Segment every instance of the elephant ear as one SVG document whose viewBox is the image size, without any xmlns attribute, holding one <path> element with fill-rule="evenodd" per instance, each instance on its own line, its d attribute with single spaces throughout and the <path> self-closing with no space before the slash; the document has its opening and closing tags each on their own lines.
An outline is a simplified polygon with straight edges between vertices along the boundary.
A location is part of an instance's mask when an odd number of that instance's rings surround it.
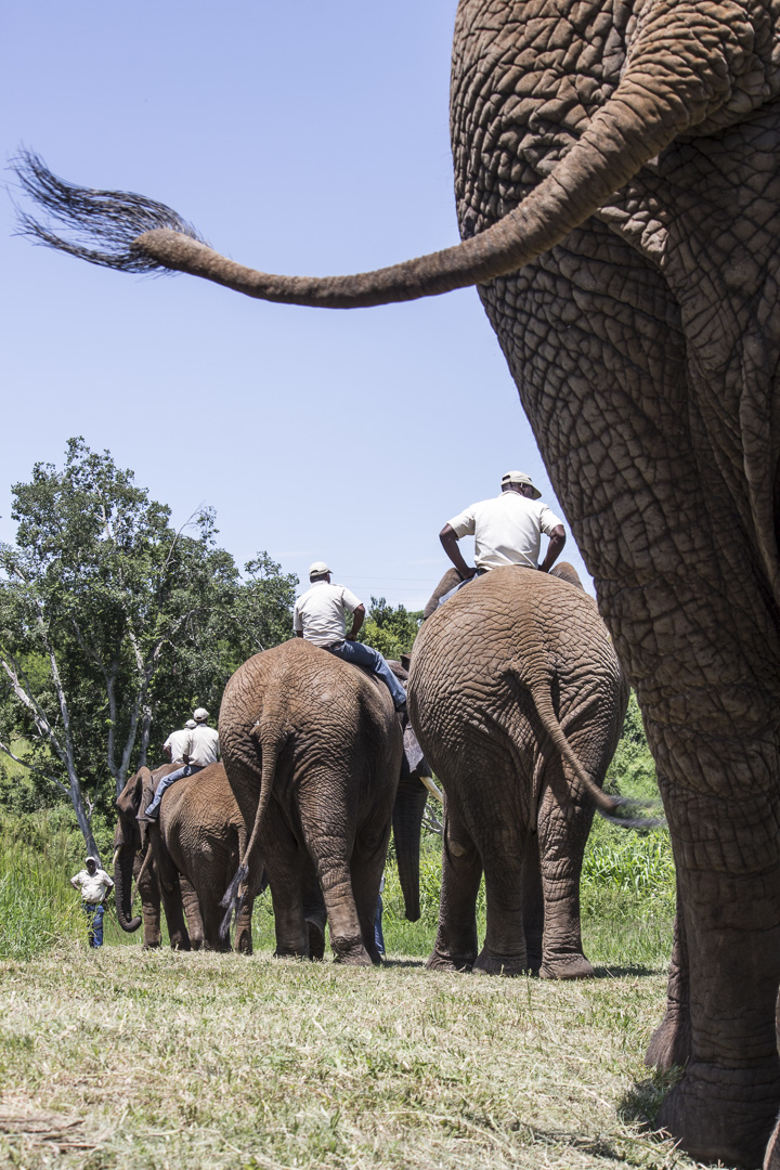
<svg viewBox="0 0 780 1170">
<path fill-rule="evenodd" d="M 576 570 L 572 564 L 568 562 L 561 562 L 551 569 L 549 575 L 557 577 L 565 581 L 582 589 L 584 589 L 582 582 Z"/>
<path fill-rule="evenodd" d="M 436 586 L 423 611 L 423 621 L 431 616 L 437 609 L 443 596 L 464 580 L 454 567 L 446 571 Z"/>
<path fill-rule="evenodd" d="M 137 815 L 142 816 L 144 811 L 153 800 L 156 786 L 155 781 L 151 772 L 148 768 L 144 767 L 139 770 L 140 797 L 138 806 Z"/>
</svg>

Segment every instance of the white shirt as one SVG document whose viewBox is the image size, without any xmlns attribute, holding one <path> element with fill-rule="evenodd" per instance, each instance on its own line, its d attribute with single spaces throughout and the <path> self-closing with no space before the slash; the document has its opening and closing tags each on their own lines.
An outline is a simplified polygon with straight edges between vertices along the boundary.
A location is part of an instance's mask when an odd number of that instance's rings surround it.
<svg viewBox="0 0 780 1170">
<path fill-rule="evenodd" d="M 330 583 L 323 580 L 314 582 L 308 591 L 299 597 L 294 605 L 293 627 L 296 634 L 301 633 L 305 639 L 320 647 L 346 639 L 347 619 L 362 602 L 345 586 Z"/>
<path fill-rule="evenodd" d="M 71 883 L 79 886 L 83 901 L 92 904 L 100 903 L 103 899 L 105 892 L 114 886 L 113 879 L 102 869 L 97 866 L 94 874 L 90 874 L 88 869 L 84 868 L 71 879 Z"/>
<path fill-rule="evenodd" d="M 182 760 L 190 742 L 190 737 L 191 733 L 190 729 L 182 728 L 171 733 L 163 745 L 164 748 L 170 748 L 170 756 L 171 762 Z"/>
<path fill-rule="evenodd" d="M 199 767 L 205 767 L 213 763 L 217 762 L 219 754 L 219 741 L 218 732 L 203 722 L 188 733 L 190 738 L 187 753 L 189 757 L 189 762 Z"/>
<path fill-rule="evenodd" d="M 468 535 L 475 536 L 474 561 L 478 569 L 491 569 L 513 564 L 537 568 L 542 532 L 549 536 L 562 521 L 540 500 L 533 500 L 513 491 L 505 491 L 499 496 L 473 504 L 468 508 L 451 519 L 449 523 L 458 538 Z"/>
</svg>

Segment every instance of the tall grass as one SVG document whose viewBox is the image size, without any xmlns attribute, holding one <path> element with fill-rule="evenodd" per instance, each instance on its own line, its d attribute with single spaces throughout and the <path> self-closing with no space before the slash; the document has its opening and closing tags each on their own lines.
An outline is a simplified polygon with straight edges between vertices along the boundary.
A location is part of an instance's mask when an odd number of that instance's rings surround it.
<svg viewBox="0 0 780 1170">
<path fill-rule="evenodd" d="M 43 839 L 37 834 L 24 834 L 21 820 L 3 818 L 0 822 L 0 958 L 28 959 L 83 928 L 79 904 L 66 878 L 76 870 L 68 867 L 72 850 L 71 835 L 59 829 Z"/>
</svg>

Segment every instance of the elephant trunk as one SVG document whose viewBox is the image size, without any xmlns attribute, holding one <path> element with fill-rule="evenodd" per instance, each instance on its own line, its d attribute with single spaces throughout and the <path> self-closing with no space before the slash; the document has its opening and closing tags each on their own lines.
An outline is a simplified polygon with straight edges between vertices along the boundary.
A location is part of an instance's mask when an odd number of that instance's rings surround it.
<svg viewBox="0 0 780 1170">
<path fill-rule="evenodd" d="M 393 830 L 399 877 L 404 899 L 405 916 L 408 921 L 417 921 L 420 916 L 419 881 L 420 832 L 427 795 L 426 789 L 416 776 L 412 776 L 404 769 L 405 774 L 401 779 L 393 811 Z"/>
<path fill-rule="evenodd" d="M 133 932 L 139 929 L 142 920 L 140 916 L 132 917 L 132 888 L 133 866 L 135 851 L 134 843 L 123 839 L 116 842 L 114 877 L 115 889 L 115 902 L 117 917 L 120 927 L 127 932 Z M 119 837 L 120 829 L 116 835 Z"/>
<path fill-rule="evenodd" d="M 751 31 L 744 21 L 712 28 L 706 42 L 696 37 L 687 4 L 658 5 L 659 16 L 650 15 L 630 48 L 625 73 L 614 91 L 553 170 L 506 217 L 459 245 L 393 266 L 358 275 L 316 278 L 281 276 L 254 270 L 229 260 L 201 242 L 194 230 L 169 208 L 137 195 L 76 187 L 53 175 L 38 156 L 25 152 L 16 161 L 16 174 L 26 193 L 54 219 L 109 250 L 102 251 L 62 238 L 30 216 L 22 216 L 22 230 L 40 241 L 97 264 L 132 271 L 160 268 L 196 275 L 253 297 L 278 302 L 334 308 L 363 307 L 439 294 L 511 273 L 552 247 L 593 213 L 676 137 L 706 123 L 732 95 L 740 71 L 747 71 L 745 47 Z M 756 91 L 755 104 L 767 99 Z"/>
</svg>

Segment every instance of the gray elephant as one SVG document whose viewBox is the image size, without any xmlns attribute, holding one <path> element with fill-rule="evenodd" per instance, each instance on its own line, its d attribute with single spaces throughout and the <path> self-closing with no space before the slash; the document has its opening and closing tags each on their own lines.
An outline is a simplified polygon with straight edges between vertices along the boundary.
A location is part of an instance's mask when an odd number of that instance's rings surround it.
<svg viewBox="0 0 780 1170">
<path fill-rule="evenodd" d="M 551 574 L 514 566 L 493 570 L 464 586 L 425 621 L 413 649 L 408 690 L 410 715 L 423 748 L 445 792 L 441 906 L 437 939 L 427 966 L 447 970 L 470 968 L 489 973 L 516 974 L 530 969 L 547 978 L 575 978 L 594 974 L 581 946 L 579 884 L 584 851 L 596 803 L 611 812 L 616 804 L 599 790 L 623 725 L 628 693 L 621 666 L 593 599 L 571 581 L 576 571 L 564 564 Z M 475 906 L 483 870 L 485 874 L 487 925 L 484 947 L 477 955 Z"/>
<path fill-rule="evenodd" d="M 244 857 L 251 881 L 260 861 L 265 869 L 273 900 L 277 955 L 322 957 L 325 913 L 336 960 L 353 966 L 380 962 L 374 939 L 374 918 L 392 822 L 407 919 L 419 918 L 418 876 L 420 827 L 427 793 L 416 777 L 404 774 L 401 726 L 386 686 L 375 677 L 300 638 L 253 656 L 236 671 L 225 688 L 219 718 L 219 735 L 224 764 L 241 813 L 253 832 Z"/>
<path fill-rule="evenodd" d="M 134 877 L 141 899 L 145 948 L 160 946 L 160 903 L 162 897 L 171 945 L 175 949 L 226 949 L 220 934 L 222 915 L 219 903 L 236 869 L 246 845 L 246 832 L 222 764 L 214 764 L 172 785 L 163 798 L 159 820 L 150 824 L 136 819 L 151 801 L 157 782 L 176 765 L 166 765 L 152 772 L 146 766 L 130 777 L 116 802 L 118 814 L 114 845 L 115 900 L 119 925 L 126 931 L 138 930 L 142 918 L 132 916 L 132 886 Z M 247 897 L 235 926 L 234 949 L 251 954 L 251 920 L 253 897 Z"/>
<path fill-rule="evenodd" d="M 780 1065 L 774 1019 L 780 972 L 780 562 L 778 554 L 780 320 L 776 311 L 780 198 L 777 143 L 780 130 L 779 9 L 765 0 L 459 0 L 453 52 L 451 124 L 461 245 L 378 272 L 319 280 L 268 275 L 229 261 L 201 243 L 174 212 L 138 198 L 91 193 L 59 182 L 33 157 L 21 173 L 30 193 L 61 218 L 96 233 L 95 247 L 61 241 L 49 227 L 25 222 L 38 237 L 93 261 L 131 270 L 165 268 L 197 274 L 257 298 L 334 307 L 370 305 L 436 294 L 477 282 L 541 449 L 551 480 L 596 586 L 600 607 L 641 705 L 666 809 L 678 871 L 678 924 L 666 1015 L 650 1049 L 653 1062 L 686 1066 L 657 1119 L 697 1158 L 758 1165 L 780 1103 Z"/>
</svg>

